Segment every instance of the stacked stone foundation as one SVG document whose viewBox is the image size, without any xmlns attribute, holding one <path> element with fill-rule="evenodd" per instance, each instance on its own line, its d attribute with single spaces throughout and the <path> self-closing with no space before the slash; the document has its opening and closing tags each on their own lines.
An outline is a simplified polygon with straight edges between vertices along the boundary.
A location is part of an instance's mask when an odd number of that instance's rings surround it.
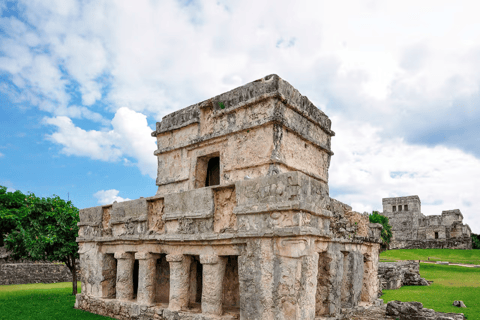
<svg viewBox="0 0 480 320">
<path fill-rule="evenodd" d="M 471 238 L 455 238 L 453 239 L 429 240 L 398 240 L 392 241 L 389 245 L 389 249 L 472 249 L 472 242 Z"/>
</svg>

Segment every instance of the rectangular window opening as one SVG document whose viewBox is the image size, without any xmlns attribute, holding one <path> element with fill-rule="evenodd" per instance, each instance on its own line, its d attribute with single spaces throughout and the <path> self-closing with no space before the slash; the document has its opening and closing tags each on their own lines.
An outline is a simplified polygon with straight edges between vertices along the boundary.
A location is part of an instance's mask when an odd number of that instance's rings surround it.
<svg viewBox="0 0 480 320">
<path fill-rule="evenodd" d="M 238 256 L 228 256 L 226 265 L 225 274 L 223 282 L 223 307 L 224 311 L 233 312 L 240 312 L 240 290 L 239 286 L 238 263 Z"/>
<path fill-rule="evenodd" d="M 392 211 L 395 212 L 396 212 L 396 206 L 392 206 Z"/>
<path fill-rule="evenodd" d="M 398 211 L 402 211 L 402 205 L 399 205 L 398 207 Z"/>
<path fill-rule="evenodd" d="M 435 232 L 435 239 L 438 239 L 439 237 L 439 236 L 438 232 Z"/>
<path fill-rule="evenodd" d="M 195 172 L 195 188 L 201 188 L 220 184 L 220 152 L 216 152 L 211 154 L 197 158 L 197 162 Z"/>
<path fill-rule="evenodd" d="M 166 254 L 161 254 L 159 259 L 157 259 L 156 264 L 156 283 L 155 290 L 155 303 L 164 304 L 165 307 L 168 307 L 169 300 L 170 284 L 170 266 L 166 258 Z"/>
<path fill-rule="evenodd" d="M 220 159 L 219 157 L 215 157 L 210 159 L 209 158 L 207 169 L 207 175 L 205 185 L 206 187 L 210 186 L 219 185 L 220 183 Z"/>
<path fill-rule="evenodd" d="M 404 211 L 408 211 L 408 205 L 404 205 Z"/>
</svg>

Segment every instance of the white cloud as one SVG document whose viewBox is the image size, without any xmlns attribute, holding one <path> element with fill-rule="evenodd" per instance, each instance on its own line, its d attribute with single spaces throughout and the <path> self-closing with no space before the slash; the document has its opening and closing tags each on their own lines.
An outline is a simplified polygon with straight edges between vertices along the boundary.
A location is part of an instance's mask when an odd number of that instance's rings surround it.
<svg viewBox="0 0 480 320">
<path fill-rule="evenodd" d="M 380 136 L 381 129 L 356 121 L 346 119 L 342 117 L 331 117 L 336 136 L 332 138 L 332 148 L 335 154 L 332 158 L 330 172 L 329 183 L 332 193 L 341 192 L 337 199 L 353 206 L 354 210 L 362 212 L 376 210 L 383 211 L 381 198 L 414 195 L 418 195 L 422 202 L 422 212 L 427 215 L 434 214 L 441 214 L 441 210 L 460 209 L 464 216 L 464 222 L 468 223 L 474 232 L 480 233 L 480 218 L 477 214 L 477 209 L 480 205 L 480 200 L 475 190 L 480 190 L 480 160 L 457 149 L 440 146 L 431 147 L 407 145 L 402 139 L 397 138 L 387 139 Z"/>
<path fill-rule="evenodd" d="M 5 155 L 2 153 L 0 153 L 0 158 L 4 157 Z"/>
<path fill-rule="evenodd" d="M 113 129 L 108 131 L 84 130 L 76 126 L 70 118 L 62 116 L 44 119 L 45 124 L 56 126 L 58 131 L 51 134 L 47 135 L 48 139 L 58 144 L 62 145 L 62 153 L 67 155 L 84 156 L 97 160 L 108 161 L 117 161 L 122 159 L 122 157 L 128 157 L 136 160 L 136 164 L 142 174 L 148 174 L 151 178 L 156 178 L 156 157 L 152 154 L 156 148 L 155 138 L 151 137 L 151 130 L 148 126 L 146 116 L 126 108 L 120 108 L 111 122 Z"/>
<path fill-rule="evenodd" d="M 113 189 L 109 189 L 111 190 L 101 190 L 92 195 L 96 198 L 97 198 L 98 202 L 100 205 L 111 204 L 115 201 L 119 202 L 132 200 L 128 198 L 123 198 L 118 196 L 119 192 L 120 191 Z"/>
<path fill-rule="evenodd" d="M 11 17 L 0 19 L 0 26 L 6 35 L 0 35 L 0 70 L 9 74 L 19 93 L 5 85 L 0 86 L 0 90 L 19 103 L 28 101 L 52 115 L 44 121 L 58 129 L 47 137 L 62 146 L 62 153 L 106 161 L 123 161 L 127 166 L 133 161 L 143 173 L 155 178 L 156 158 L 151 154 L 155 148 L 145 117 L 160 117 L 178 109 L 211 97 L 271 73 L 277 73 L 306 95 L 332 118 L 338 135 L 333 140 L 331 187 L 358 210 L 379 209 L 382 197 L 417 193 L 423 201 L 425 213 L 438 214 L 443 209 L 459 207 L 471 224 L 476 221 L 472 210 L 479 205 L 471 193 L 478 178 L 478 135 L 480 72 L 479 3 L 470 1 L 322 1 L 241 1 L 235 2 L 183 1 L 98 1 L 84 2 L 60 0 L 24 0 L 19 7 L 26 22 Z M 96 130 L 87 130 L 74 124 L 71 119 L 88 119 L 98 123 Z M 116 112 L 111 123 L 102 114 L 106 112 Z M 443 205 L 426 205 L 442 199 Z M 71 101 L 80 95 L 82 103 Z M 78 92 L 70 92 L 72 87 L 78 86 Z M 111 124 L 111 130 L 101 129 Z"/>
</svg>

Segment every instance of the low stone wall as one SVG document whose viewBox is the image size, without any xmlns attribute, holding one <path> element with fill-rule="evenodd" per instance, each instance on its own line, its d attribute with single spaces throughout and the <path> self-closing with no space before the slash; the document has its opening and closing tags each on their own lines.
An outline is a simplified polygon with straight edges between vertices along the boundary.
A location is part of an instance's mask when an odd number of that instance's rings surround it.
<svg viewBox="0 0 480 320">
<path fill-rule="evenodd" d="M 414 285 L 425 286 L 429 285 L 427 281 L 419 275 L 419 262 L 414 260 L 407 260 L 409 261 L 389 262 L 379 262 L 378 273 L 380 288 L 388 290 L 397 289 L 403 286 L 408 285 Z"/>
<path fill-rule="evenodd" d="M 234 311 L 224 310 L 224 314 L 220 317 L 215 315 L 209 315 L 201 313 L 200 304 L 196 307 L 180 311 L 170 311 L 166 303 L 154 306 L 140 305 L 135 301 L 121 301 L 114 299 L 109 299 L 95 298 L 81 294 L 77 294 L 76 299 L 75 308 L 110 317 L 115 319 L 126 320 L 176 320 L 180 319 L 197 320 L 232 320 L 239 319 L 239 311 Z"/>
<path fill-rule="evenodd" d="M 47 283 L 68 282 L 72 282 L 72 276 L 70 271 L 64 264 L 44 263 L 10 263 L 0 264 L 0 285 L 24 284 L 35 283 Z M 80 280 L 80 274 L 77 272 L 77 279 Z"/>
<path fill-rule="evenodd" d="M 439 239 L 431 240 L 396 240 L 391 242 L 388 249 L 433 249 L 437 248 L 442 249 L 472 249 L 472 241 L 470 237 L 466 238 Z"/>
</svg>

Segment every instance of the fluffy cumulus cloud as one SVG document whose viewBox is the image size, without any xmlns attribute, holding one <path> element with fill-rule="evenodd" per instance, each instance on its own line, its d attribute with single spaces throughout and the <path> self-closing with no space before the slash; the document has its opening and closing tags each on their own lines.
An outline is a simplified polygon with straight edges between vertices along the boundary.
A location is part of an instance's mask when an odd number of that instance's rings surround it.
<svg viewBox="0 0 480 320">
<path fill-rule="evenodd" d="M 480 178 L 480 160 L 477 158 L 458 149 L 441 146 L 432 147 L 407 144 L 402 138 L 382 138 L 380 134 L 381 129 L 370 125 L 340 117 L 333 117 L 332 121 L 338 135 L 332 138 L 332 148 L 335 152 L 331 162 L 329 182 L 332 196 L 343 202 L 352 205 L 353 209 L 360 212 L 376 210 L 382 211 L 382 198 L 412 195 L 418 195 L 422 203 L 422 212 L 427 215 L 435 214 L 439 215 L 443 210 L 460 209 L 464 216 L 464 222 L 468 223 L 474 232 L 480 232 L 480 218 L 477 213 L 480 202 L 477 194 Z"/>
<path fill-rule="evenodd" d="M 111 123 L 113 129 L 104 131 L 94 130 L 87 131 L 76 126 L 70 118 L 62 116 L 44 119 L 44 123 L 56 127 L 57 131 L 47 135 L 48 139 L 62 146 L 61 152 L 67 155 L 84 156 L 103 161 L 118 161 L 124 159 L 124 161 L 130 163 L 132 158 L 142 174 L 147 174 L 153 178 L 156 176 L 156 158 L 152 155 L 156 147 L 155 138 L 151 137 L 152 130 L 147 123 L 146 116 L 126 108 L 120 108 L 116 113 Z"/>
<path fill-rule="evenodd" d="M 478 174 L 480 151 L 478 144 L 480 109 L 479 87 L 480 79 L 479 3 L 471 1 L 338 1 L 200 1 L 129 1 L 23 0 L 12 5 L 19 15 L 2 14 L 0 25 L 0 72 L 8 80 L 0 86 L 1 92 L 20 105 L 28 103 L 48 113 L 45 123 L 56 130 L 47 136 L 52 142 L 60 144 L 62 153 L 105 161 L 135 162 L 142 173 L 155 177 L 154 141 L 150 136 L 146 119 L 159 121 L 163 115 L 275 72 L 288 81 L 335 120 L 337 135 L 333 140 L 332 189 L 360 210 L 378 207 L 380 199 L 386 196 L 418 194 L 423 201 L 425 211 L 459 207 L 472 220 L 476 201 L 470 191 L 480 188 L 473 178 Z M 88 120 L 96 126 L 87 130 L 82 120 Z M 0 9 L 4 14 L 13 9 L 4 4 Z M 427 204 L 443 202 L 438 208 Z"/>
<path fill-rule="evenodd" d="M 100 205 L 111 204 L 116 201 L 117 202 L 127 201 L 131 199 L 125 198 L 123 198 L 118 196 L 119 192 L 119 190 L 111 189 L 109 190 L 101 190 L 92 195 L 96 198 L 97 198 L 98 202 Z"/>
</svg>

